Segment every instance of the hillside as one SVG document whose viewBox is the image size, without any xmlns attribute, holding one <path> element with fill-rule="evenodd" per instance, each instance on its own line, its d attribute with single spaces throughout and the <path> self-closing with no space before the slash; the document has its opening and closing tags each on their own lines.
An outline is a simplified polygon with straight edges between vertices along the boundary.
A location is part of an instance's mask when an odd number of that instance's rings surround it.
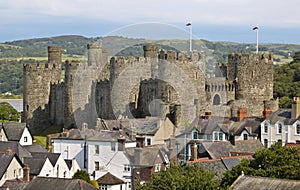
<svg viewBox="0 0 300 190">
<path fill-rule="evenodd" d="M 82 59 L 87 53 L 86 47 L 88 43 L 97 42 L 101 42 L 103 47 L 109 49 L 110 55 L 135 56 L 143 56 L 143 45 L 149 43 L 154 43 L 159 44 L 159 48 L 170 50 L 170 49 L 184 51 L 188 49 L 189 45 L 187 40 L 160 40 L 158 41 L 142 39 L 137 39 L 114 36 L 91 38 L 87 38 L 82 36 L 72 35 L 67 36 L 61 36 L 46 38 L 41 38 L 21 40 L 10 42 L 0 43 L 0 93 L 11 92 L 14 94 L 22 94 L 23 79 L 22 72 L 23 72 L 22 65 L 25 62 L 37 62 L 46 61 L 47 57 L 47 46 L 53 45 L 62 46 L 63 50 L 63 60 L 70 59 Z M 226 62 L 227 56 L 230 52 L 248 53 L 255 52 L 255 44 L 247 44 L 228 42 L 214 42 L 203 40 L 194 40 L 193 45 L 194 49 L 205 51 L 207 55 L 208 69 L 213 70 L 213 65 L 217 62 Z M 300 45 L 294 44 L 260 44 L 259 49 L 260 52 L 270 52 L 274 54 L 274 60 L 276 64 L 285 64 L 290 63 L 295 52 L 300 51 Z M 290 85 L 298 86 L 298 80 L 287 79 L 287 77 L 280 77 L 282 72 L 291 77 L 289 73 L 293 73 L 297 72 L 298 67 L 292 67 L 282 65 L 284 66 L 276 66 L 275 75 L 275 80 L 274 95 L 277 97 L 282 97 L 286 96 L 290 99 L 293 95 L 299 94 L 298 88 L 290 88 L 283 91 L 282 88 L 285 87 L 284 80 L 288 80 Z M 291 93 L 291 89 L 293 89 L 296 93 Z"/>
</svg>

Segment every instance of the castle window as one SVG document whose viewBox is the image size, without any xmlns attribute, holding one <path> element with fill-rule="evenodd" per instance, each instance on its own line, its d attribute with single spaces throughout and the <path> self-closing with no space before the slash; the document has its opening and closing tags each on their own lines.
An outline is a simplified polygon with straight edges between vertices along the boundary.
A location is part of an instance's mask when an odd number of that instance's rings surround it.
<svg viewBox="0 0 300 190">
<path fill-rule="evenodd" d="M 278 126 L 277 133 L 280 134 L 282 133 L 282 124 L 278 124 Z"/>
<path fill-rule="evenodd" d="M 213 105 L 220 105 L 220 96 L 217 94 L 216 94 L 213 99 Z"/>
<path fill-rule="evenodd" d="M 26 111 L 29 111 L 29 105 L 26 105 Z"/>
</svg>

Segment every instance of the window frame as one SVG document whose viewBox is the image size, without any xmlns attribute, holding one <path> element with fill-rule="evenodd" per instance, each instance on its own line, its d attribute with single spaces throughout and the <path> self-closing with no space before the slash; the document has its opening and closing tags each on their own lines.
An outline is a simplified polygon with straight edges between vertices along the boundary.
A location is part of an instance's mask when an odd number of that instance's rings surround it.
<svg viewBox="0 0 300 190">
<path fill-rule="evenodd" d="M 100 151 L 99 145 L 94 145 L 94 153 L 95 155 L 99 155 Z"/>
<path fill-rule="evenodd" d="M 295 133 L 296 135 L 300 135 L 300 124 L 296 124 Z"/>
<path fill-rule="evenodd" d="M 268 134 L 268 130 L 269 124 L 268 123 L 264 123 L 264 131 L 263 129 L 264 134 Z"/>
<path fill-rule="evenodd" d="M 283 127 L 281 123 L 278 123 L 277 128 L 277 134 L 282 134 L 282 129 Z"/>
<path fill-rule="evenodd" d="M 99 161 L 95 161 L 94 164 L 95 168 L 94 166 L 95 171 L 99 171 L 100 169 L 100 162 Z"/>
</svg>

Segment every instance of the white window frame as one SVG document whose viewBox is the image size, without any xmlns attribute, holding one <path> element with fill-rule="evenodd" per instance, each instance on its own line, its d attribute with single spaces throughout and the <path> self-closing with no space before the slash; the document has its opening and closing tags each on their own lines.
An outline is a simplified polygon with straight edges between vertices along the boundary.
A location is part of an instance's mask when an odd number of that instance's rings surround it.
<svg viewBox="0 0 300 190">
<path fill-rule="evenodd" d="M 269 128 L 268 130 L 269 124 L 268 123 L 264 123 L 264 124 L 263 128 L 264 126 L 263 131 L 264 134 L 268 134 L 268 132 Z"/>
<path fill-rule="evenodd" d="M 296 124 L 295 130 L 295 134 L 298 135 L 300 135 L 300 124 L 298 124 L 300 123 Z M 298 129 L 299 129 L 299 130 L 298 131 Z"/>
<path fill-rule="evenodd" d="M 214 131 L 213 134 L 213 141 L 223 141 L 225 140 L 224 133 L 220 131 Z M 220 140 L 220 133 L 222 135 L 222 139 Z"/>
<path fill-rule="evenodd" d="M 277 134 L 282 134 L 282 131 L 283 127 L 282 123 L 278 123 L 277 126 Z"/>
<path fill-rule="evenodd" d="M 95 155 L 99 155 L 100 152 L 99 145 L 94 145 L 94 153 Z"/>
<path fill-rule="evenodd" d="M 155 167 L 154 172 L 159 172 L 161 169 L 161 164 L 155 164 Z"/>
</svg>

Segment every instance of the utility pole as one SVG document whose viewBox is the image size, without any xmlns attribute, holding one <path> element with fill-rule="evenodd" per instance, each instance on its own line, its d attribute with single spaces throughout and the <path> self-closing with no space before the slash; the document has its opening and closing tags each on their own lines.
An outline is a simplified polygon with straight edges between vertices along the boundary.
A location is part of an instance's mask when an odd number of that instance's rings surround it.
<svg viewBox="0 0 300 190">
<path fill-rule="evenodd" d="M 253 26 L 253 30 L 256 30 L 256 54 L 258 54 L 258 31 L 259 29 L 257 24 L 254 28 Z"/>
<path fill-rule="evenodd" d="M 191 54 L 192 52 L 192 23 L 190 22 L 185 25 L 189 27 L 189 50 Z"/>
</svg>

